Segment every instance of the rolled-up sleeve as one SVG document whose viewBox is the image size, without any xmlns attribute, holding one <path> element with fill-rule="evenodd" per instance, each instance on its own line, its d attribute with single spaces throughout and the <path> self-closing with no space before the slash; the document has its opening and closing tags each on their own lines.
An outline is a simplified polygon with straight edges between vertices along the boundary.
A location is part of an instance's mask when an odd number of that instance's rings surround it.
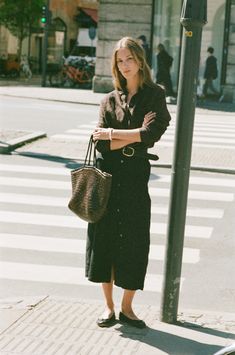
<svg viewBox="0 0 235 355">
<path fill-rule="evenodd" d="M 109 127 L 107 119 L 107 115 L 108 115 L 106 108 L 107 99 L 106 98 L 101 102 L 100 106 L 99 115 L 99 121 L 97 127 L 106 128 L 108 128 Z M 110 151 L 110 141 L 108 140 L 97 140 L 95 144 L 96 148 L 100 153 L 104 153 L 108 151 Z"/>
<path fill-rule="evenodd" d="M 153 107 L 152 111 L 156 113 L 156 117 L 147 122 L 144 121 L 143 125 L 140 129 L 141 142 L 142 142 L 151 147 L 155 142 L 159 141 L 161 137 L 166 130 L 169 125 L 169 124 L 171 117 L 169 113 L 166 105 L 165 94 L 163 90 L 159 89 L 155 96 L 152 98 L 154 102 L 153 101 L 152 107 Z"/>
</svg>

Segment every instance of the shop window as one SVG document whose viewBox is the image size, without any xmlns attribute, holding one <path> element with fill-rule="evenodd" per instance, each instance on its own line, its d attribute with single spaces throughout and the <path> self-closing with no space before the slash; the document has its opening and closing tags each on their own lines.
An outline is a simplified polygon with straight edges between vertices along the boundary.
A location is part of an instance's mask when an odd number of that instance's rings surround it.
<svg viewBox="0 0 235 355">
<path fill-rule="evenodd" d="M 222 85 L 235 85 L 235 0 L 227 0 L 226 7 L 225 25 L 224 40 L 223 60 L 222 69 L 222 76 L 221 81 Z"/>
</svg>

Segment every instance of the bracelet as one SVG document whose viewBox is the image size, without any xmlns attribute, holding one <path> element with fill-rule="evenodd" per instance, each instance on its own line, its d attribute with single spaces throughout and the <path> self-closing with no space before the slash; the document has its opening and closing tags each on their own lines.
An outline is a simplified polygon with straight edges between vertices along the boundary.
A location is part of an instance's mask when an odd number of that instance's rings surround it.
<svg viewBox="0 0 235 355">
<path fill-rule="evenodd" d="M 109 131 L 109 140 L 112 141 L 112 136 L 113 128 L 110 128 Z"/>
</svg>

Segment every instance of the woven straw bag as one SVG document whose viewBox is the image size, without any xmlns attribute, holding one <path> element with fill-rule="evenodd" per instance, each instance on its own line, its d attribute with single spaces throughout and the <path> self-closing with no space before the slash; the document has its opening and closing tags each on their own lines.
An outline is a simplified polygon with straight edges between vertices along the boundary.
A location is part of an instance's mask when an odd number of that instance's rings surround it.
<svg viewBox="0 0 235 355">
<path fill-rule="evenodd" d="M 93 140 L 91 135 L 89 142 L 84 164 L 81 168 L 75 169 L 71 171 L 72 195 L 68 205 L 69 209 L 82 219 L 91 223 L 96 223 L 103 217 L 107 209 L 107 206 L 111 189 L 112 175 L 102 171 L 96 167 L 96 153 Z"/>
</svg>

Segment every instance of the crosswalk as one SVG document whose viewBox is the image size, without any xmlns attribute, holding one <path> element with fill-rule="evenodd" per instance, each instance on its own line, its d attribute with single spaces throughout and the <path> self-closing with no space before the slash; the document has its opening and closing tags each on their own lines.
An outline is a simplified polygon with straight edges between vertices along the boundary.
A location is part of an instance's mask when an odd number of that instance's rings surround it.
<svg viewBox="0 0 235 355">
<path fill-rule="evenodd" d="M 194 127 L 193 146 L 196 148 L 215 148 L 224 149 L 235 150 L 235 124 L 234 120 L 232 121 L 227 117 L 221 122 L 215 122 L 211 117 L 205 118 L 205 115 L 201 116 L 197 114 Z M 86 142 L 87 141 L 98 121 L 93 121 L 88 124 L 80 124 L 75 128 L 67 130 L 64 134 L 56 134 L 51 137 L 54 141 Z M 158 144 L 159 147 L 173 147 L 174 143 L 175 129 L 176 122 L 174 114 L 172 115 L 172 120 L 170 125 Z"/>
<path fill-rule="evenodd" d="M 67 207 L 68 200 L 71 192 L 70 175 L 70 170 L 59 165 L 55 166 L 47 165 L 25 164 L 25 158 L 19 157 L 12 157 L 15 164 L 2 160 L 0 167 L 1 174 L 0 179 L 0 222 L 1 226 L 0 237 L 0 279 L 5 280 L 16 280 L 30 283 L 72 285 L 85 286 L 89 295 L 89 290 L 99 285 L 88 282 L 84 276 L 85 243 L 87 224 L 71 213 Z M 189 265 L 199 265 L 201 261 L 201 251 L 205 242 L 212 239 L 216 222 L 223 219 L 226 208 L 234 201 L 235 181 L 229 177 L 220 178 L 206 174 L 194 172 L 191 176 L 185 233 L 185 243 L 183 257 L 183 265 Z M 164 260 L 170 181 L 170 172 L 166 170 L 153 168 L 149 186 L 152 203 L 151 242 L 149 267 L 146 279 L 145 291 L 161 293 L 163 279 L 162 266 Z M 187 272 L 182 277 L 181 287 L 187 280 Z"/>
</svg>

